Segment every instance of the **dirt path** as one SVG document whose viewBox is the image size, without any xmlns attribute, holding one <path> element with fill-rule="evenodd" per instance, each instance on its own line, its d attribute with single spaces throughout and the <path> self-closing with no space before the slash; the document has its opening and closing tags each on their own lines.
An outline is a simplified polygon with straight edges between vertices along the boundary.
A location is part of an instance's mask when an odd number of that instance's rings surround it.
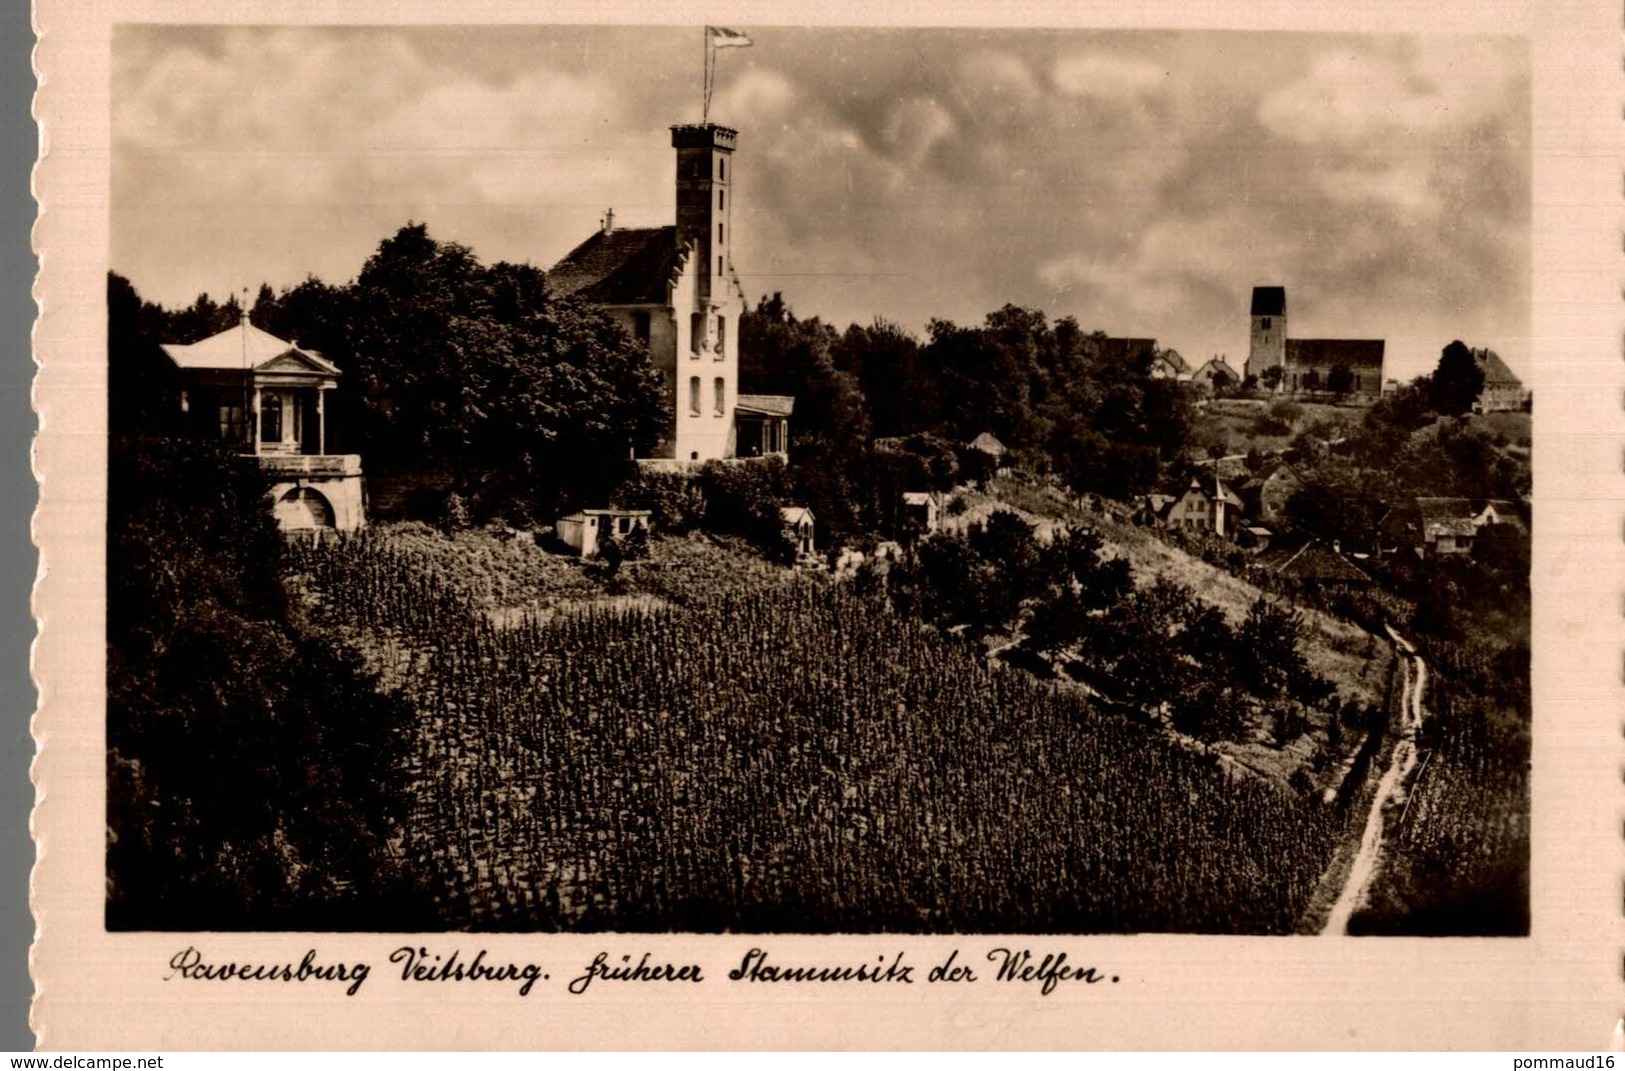
<svg viewBox="0 0 1625 1071">
<path fill-rule="evenodd" d="M 1427 667 L 1410 644 L 1389 630 L 1402 659 L 1403 684 L 1400 708 L 1402 720 L 1389 764 L 1374 795 L 1360 843 L 1359 850 L 1343 888 L 1329 915 L 1322 934 L 1345 935 L 1350 918 L 1356 909 L 1364 903 L 1381 854 L 1386 810 L 1417 765 L 1416 735 L 1423 716 L 1421 701 L 1426 684 Z"/>
</svg>

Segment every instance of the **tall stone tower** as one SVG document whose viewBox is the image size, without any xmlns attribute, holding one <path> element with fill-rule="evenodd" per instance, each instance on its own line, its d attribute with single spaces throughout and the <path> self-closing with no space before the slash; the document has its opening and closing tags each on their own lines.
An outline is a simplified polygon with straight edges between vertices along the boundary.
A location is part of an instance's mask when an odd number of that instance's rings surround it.
<svg viewBox="0 0 1625 1071">
<path fill-rule="evenodd" d="M 695 247 L 698 269 L 696 279 L 698 312 L 708 312 L 714 299 L 721 302 L 725 295 L 731 224 L 730 173 L 733 153 L 737 145 L 737 131 L 712 123 L 672 126 L 672 143 L 677 151 L 676 210 L 677 240 L 680 246 L 691 241 Z"/>
<path fill-rule="evenodd" d="M 1249 353 L 1243 375 L 1261 377 L 1269 367 L 1284 367 L 1287 326 L 1286 290 L 1279 286 L 1258 286 L 1253 289 L 1251 305 L 1251 336 Z"/>
</svg>

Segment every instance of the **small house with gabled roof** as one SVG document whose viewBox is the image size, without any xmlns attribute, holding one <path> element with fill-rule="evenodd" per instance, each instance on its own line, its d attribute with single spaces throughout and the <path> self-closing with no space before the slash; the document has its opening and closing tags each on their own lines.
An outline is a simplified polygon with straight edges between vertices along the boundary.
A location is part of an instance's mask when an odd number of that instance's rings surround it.
<svg viewBox="0 0 1625 1071">
<path fill-rule="evenodd" d="M 1257 566 L 1278 578 L 1305 586 L 1325 587 L 1362 587 L 1371 584 L 1370 576 L 1345 556 L 1338 545 L 1328 546 L 1319 540 L 1311 538 L 1299 546 L 1266 551 L 1257 558 Z"/>
<path fill-rule="evenodd" d="M 1190 381 L 1194 386 L 1214 392 L 1234 389 L 1240 386 L 1242 381 L 1240 373 L 1229 365 L 1223 355 L 1211 358 L 1190 375 Z"/>
<path fill-rule="evenodd" d="M 277 337 L 253 325 L 245 312 L 238 325 L 194 343 L 160 345 L 174 369 L 181 423 L 191 436 L 221 440 L 252 456 L 272 482 L 268 493 L 276 521 L 284 531 L 356 530 L 366 523 L 360 455 L 329 453 L 327 396 L 338 387 L 340 369 L 315 351 Z"/>
</svg>

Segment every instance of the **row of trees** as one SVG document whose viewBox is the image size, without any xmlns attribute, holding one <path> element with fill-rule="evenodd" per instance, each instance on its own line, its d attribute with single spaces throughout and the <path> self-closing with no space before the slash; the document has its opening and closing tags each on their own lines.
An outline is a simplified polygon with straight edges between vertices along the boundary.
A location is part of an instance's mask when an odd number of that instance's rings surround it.
<svg viewBox="0 0 1625 1071">
<path fill-rule="evenodd" d="M 1086 332 L 1071 318 L 1050 321 L 1040 311 L 1007 305 L 972 327 L 934 319 L 923 341 L 885 320 L 840 331 L 816 318 L 799 319 L 780 294 L 762 299 L 741 325 L 741 389 L 794 395 L 797 399 L 789 451 L 795 491 L 815 510 L 825 530 L 838 538 L 892 525 L 898 486 L 918 491 L 985 474 L 985 461 L 962 445 L 983 432 L 992 432 L 1026 469 L 1059 474 L 1074 490 L 1124 498 L 1148 490 L 1181 460 L 1191 438 L 1192 414 L 1188 395 L 1176 382 L 1149 377 L 1150 352 L 1137 361 L 1114 358 L 1103 334 Z"/>
</svg>

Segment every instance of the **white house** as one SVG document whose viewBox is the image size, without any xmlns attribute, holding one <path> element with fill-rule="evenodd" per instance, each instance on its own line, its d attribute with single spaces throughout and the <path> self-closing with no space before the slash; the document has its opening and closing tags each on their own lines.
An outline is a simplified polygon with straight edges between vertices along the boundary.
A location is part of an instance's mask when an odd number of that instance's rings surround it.
<svg viewBox="0 0 1625 1071">
<path fill-rule="evenodd" d="M 676 125 L 670 129 L 677 156 L 675 225 L 647 228 L 618 228 L 610 209 L 599 230 L 568 253 L 547 274 L 554 294 L 573 295 L 604 307 L 649 349 L 650 360 L 664 380 L 667 422 L 650 459 L 689 462 L 785 453 L 791 399 L 774 396 L 740 397 L 738 392 L 739 324 L 747 303 L 731 261 L 734 201 L 731 163 L 738 136 L 735 130 L 713 123 Z"/>
<path fill-rule="evenodd" d="M 327 396 L 336 388 L 341 371 L 319 354 L 253 327 L 246 312 L 237 326 L 192 344 L 165 344 L 160 347 L 174 365 L 182 420 L 194 435 L 225 440 L 257 458 L 259 466 L 272 480 L 269 496 L 278 525 L 287 532 L 320 529 L 352 531 L 365 525 L 361 457 L 354 454 L 328 453 Z"/>
</svg>

